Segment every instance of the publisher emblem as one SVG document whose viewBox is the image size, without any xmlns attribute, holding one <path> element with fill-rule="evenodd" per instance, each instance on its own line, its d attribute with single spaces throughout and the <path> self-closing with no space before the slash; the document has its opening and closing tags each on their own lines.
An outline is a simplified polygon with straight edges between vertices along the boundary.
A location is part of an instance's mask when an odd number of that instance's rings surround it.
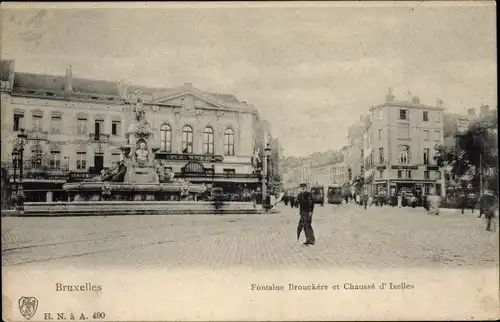
<svg viewBox="0 0 500 322">
<path fill-rule="evenodd" d="M 25 319 L 30 320 L 35 314 L 37 310 L 38 306 L 38 300 L 34 297 L 24 297 L 24 296 L 19 299 L 19 308 L 21 313 Z"/>
</svg>

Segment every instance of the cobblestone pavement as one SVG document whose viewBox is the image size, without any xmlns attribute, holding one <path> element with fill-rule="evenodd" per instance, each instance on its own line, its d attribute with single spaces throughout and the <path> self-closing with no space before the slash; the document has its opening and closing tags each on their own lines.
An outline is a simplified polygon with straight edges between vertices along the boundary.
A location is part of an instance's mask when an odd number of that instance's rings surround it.
<svg viewBox="0 0 500 322">
<path fill-rule="evenodd" d="M 498 229 L 494 232 L 485 232 L 485 221 L 468 212 L 462 216 L 459 211 L 442 212 L 439 216 L 428 216 L 423 209 L 376 207 L 365 209 L 353 204 L 336 206 L 326 205 L 315 209 L 313 222 L 317 243 L 313 246 L 305 246 L 296 241 L 297 210 L 280 204 L 281 213 L 264 215 L 200 215 L 136 216 L 30 218 L 26 217 L 2 217 L 2 261 L 5 266 L 17 265 L 52 264 L 84 268 L 100 266 L 129 265 L 137 268 L 155 266 L 168 267 L 215 268 L 315 268 L 338 267 L 355 269 L 454 267 L 497 267 L 499 262 L 499 246 Z"/>
</svg>

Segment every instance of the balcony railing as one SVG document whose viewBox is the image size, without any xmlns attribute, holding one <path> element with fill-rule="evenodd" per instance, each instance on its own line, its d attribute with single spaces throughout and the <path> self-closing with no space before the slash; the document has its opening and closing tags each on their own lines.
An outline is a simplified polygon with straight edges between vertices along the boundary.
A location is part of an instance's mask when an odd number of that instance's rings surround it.
<svg viewBox="0 0 500 322">
<path fill-rule="evenodd" d="M 93 143 L 98 143 L 96 142 L 104 143 L 108 143 L 110 138 L 110 136 L 109 134 L 95 133 L 90 133 L 89 136 L 89 141 Z"/>
<path fill-rule="evenodd" d="M 28 159 L 23 161 L 23 176 L 26 178 L 48 177 L 55 176 L 59 176 L 69 174 L 69 165 L 68 161 L 50 161 L 48 162 L 45 160 Z M 2 167 L 7 169 L 11 177 L 14 173 L 14 165 L 13 161 L 2 161 Z M 19 176 L 19 164 L 15 166 L 16 171 L 16 175 Z"/>
<path fill-rule="evenodd" d="M 27 139 L 28 140 L 43 141 L 47 141 L 48 139 L 48 131 L 45 131 L 33 129 L 28 129 L 27 131 L 26 129 Z"/>
</svg>

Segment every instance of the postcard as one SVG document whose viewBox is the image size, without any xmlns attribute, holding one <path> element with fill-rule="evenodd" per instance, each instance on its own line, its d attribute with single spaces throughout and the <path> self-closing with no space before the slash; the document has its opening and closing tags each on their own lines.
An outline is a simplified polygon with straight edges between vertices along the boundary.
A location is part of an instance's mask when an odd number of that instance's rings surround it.
<svg viewBox="0 0 500 322">
<path fill-rule="evenodd" d="M 141 321 L 491 320 L 499 318 L 499 263 L 496 10 L 495 2 L 289 2 L 232 2 L 34 3 L 4 2 L 1 6 L 1 146 L 2 316 L 5 321 Z"/>
</svg>

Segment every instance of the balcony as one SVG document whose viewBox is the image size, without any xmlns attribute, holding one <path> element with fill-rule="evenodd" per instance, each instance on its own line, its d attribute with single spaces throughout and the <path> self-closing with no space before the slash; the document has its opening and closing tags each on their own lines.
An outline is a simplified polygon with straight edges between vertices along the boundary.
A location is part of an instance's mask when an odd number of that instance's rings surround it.
<svg viewBox="0 0 500 322">
<path fill-rule="evenodd" d="M 23 178 L 42 179 L 48 179 L 54 177 L 58 178 L 67 176 L 69 173 L 69 165 L 68 161 L 61 161 L 47 160 L 43 158 L 31 158 L 23 161 Z M 2 167 L 7 169 L 10 176 L 14 176 L 14 165 L 12 161 L 2 161 Z M 16 166 L 16 176 L 19 176 L 19 166 Z"/>
<path fill-rule="evenodd" d="M 89 141 L 92 143 L 109 143 L 110 141 L 110 136 L 109 134 L 95 133 L 90 133 L 89 136 Z"/>
<path fill-rule="evenodd" d="M 47 141 L 48 139 L 48 131 L 43 131 L 39 129 L 34 129 L 30 130 L 26 130 L 27 138 L 27 140 L 38 141 Z"/>
</svg>

